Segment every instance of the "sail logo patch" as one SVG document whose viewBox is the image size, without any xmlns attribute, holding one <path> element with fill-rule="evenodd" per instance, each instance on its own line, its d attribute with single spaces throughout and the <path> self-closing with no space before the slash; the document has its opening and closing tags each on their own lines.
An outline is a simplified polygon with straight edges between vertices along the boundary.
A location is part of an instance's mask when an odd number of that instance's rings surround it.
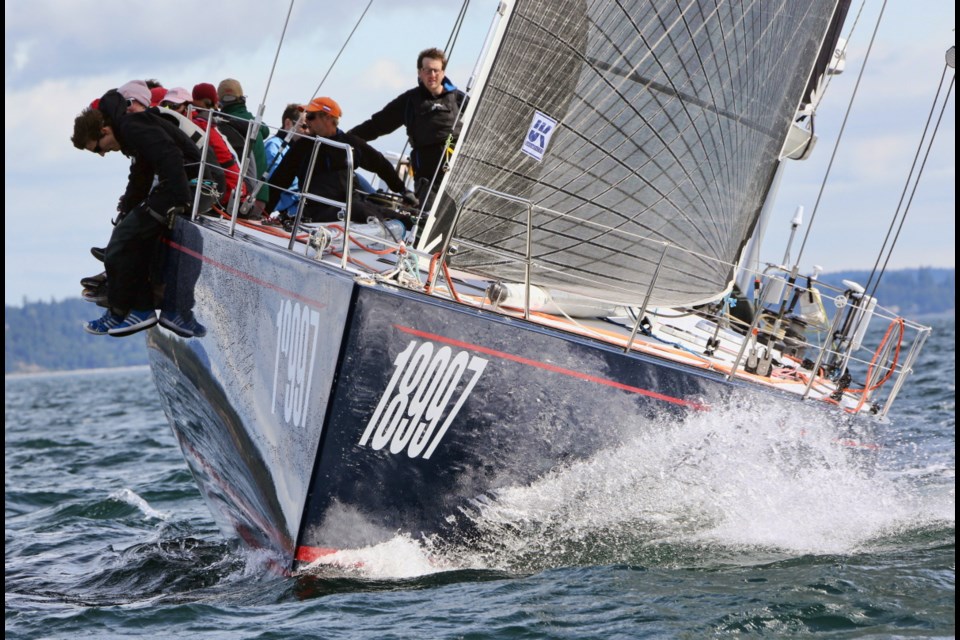
<svg viewBox="0 0 960 640">
<path fill-rule="evenodd" d="M 484 371 L 488 361 L 463 350 L 456 351 L 449 346 L 436 347 L 432 342 L 411 340 L 407 346 L 394 360 L 395 370 L 378 404 L 359 441 L 359 445 L 379 450 L 389 445 L 391 454 L 398 454 L 405 450 L 409 457 L 429 459 L 439 444 Z"/>
<path fill-rule="evenodd" d="M 536 111 L 522 146 L 521 151 L 538 161 L 542 161 L 544 154 L 557 125 L 557 121 L 538 111 Z"/>
</svg>

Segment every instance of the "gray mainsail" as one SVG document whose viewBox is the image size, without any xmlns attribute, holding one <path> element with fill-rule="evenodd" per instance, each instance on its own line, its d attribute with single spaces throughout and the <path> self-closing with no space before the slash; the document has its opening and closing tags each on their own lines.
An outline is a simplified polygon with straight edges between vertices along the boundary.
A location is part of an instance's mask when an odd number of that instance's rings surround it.
<svg viewBox="0 0 960 640">
<path fill-rule="evenodd" d="M 641 305 L 656 272 L 652 305 L 691 305 L 715 299 L 730 287 L 733 265 L 756 220 L 773 177 L 783 145 L 835 10 L 835 0 L 766 0 L 753 2 L 524 0 L 516 2 L 446 179 L 436 210 L 437 225 L 425 244 L 448 228 L 464 196 L 476 185 L 532 202 L 532 284 L 623 304 Z M 523 282 L 527 240 L 527 205 L 482 192 L 467 200 L 452 237 L 461 240 L 450 264 L 497 279 Z"/>
</svg>

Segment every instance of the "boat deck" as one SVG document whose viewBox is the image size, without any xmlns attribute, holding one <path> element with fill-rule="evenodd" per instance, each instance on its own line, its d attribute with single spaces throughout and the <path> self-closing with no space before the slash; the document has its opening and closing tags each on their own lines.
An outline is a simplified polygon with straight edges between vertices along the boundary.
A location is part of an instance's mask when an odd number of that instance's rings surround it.
<svg viewBox="0 0 960 640">
<path fill-rule="evenodd" d="M 715 373 L 726 378 L 761 385 L 780 392 L 833 405 L 849 413 L 867 412 L 884 416 L 910 371 L 913 361 L 929 333 L 929 328 L 906 320 L 879 306 L 871 311 L 872 320 L 886 323 L 885 332 L 872 347 L 865 343 L 844 353 L 832 350 L 830 336 L 836 334 L 835 326 L 807 327 L 803 338 L 790 334 L 771 318 L 759 319 L 750 327 L 730 316 L 729 309 L 644 309 L 619 307 L 598 302 L 593 305 L 549 301 L 546 305 L 524 304 L 524 295 L 491 300 L 491 290 L 500 283 L 451 268 L 438 267 L 437 257 L 420 253 L 405 245 L 352 232 L 346 257 L 329 238 L 343 236 L 343 224 L 302 224 L 292 244 L 291 234 L 280 227 L 238 218 L 235 232 L 243 233 L 252 240 L 301 254 L 333 268 L 344 269 L 369 286 L 392 286 L 420 292 L 530 322 L 616 347 Z M 225 213 L 202 217 L 230 234 L 233 224 Z M 840 291 L 832 291 L 836 303 L 850 304 Z M 837 373 L 850 370 L 851 378 Z"/>
</svg>

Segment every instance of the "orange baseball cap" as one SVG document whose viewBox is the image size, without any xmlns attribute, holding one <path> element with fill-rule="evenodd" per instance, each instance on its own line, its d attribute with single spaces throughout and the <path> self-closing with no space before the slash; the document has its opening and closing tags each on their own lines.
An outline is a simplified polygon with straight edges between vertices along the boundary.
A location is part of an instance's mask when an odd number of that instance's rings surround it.
<svg viewBox="0 0 960 640">
<path fill-rule="evenodd" d="M 309 104 L 301 106 L 301 110 L 308 112 L 324 112 L 334 117 L 339 118 L 343 115 L 340 106 L 332 99 L 328 97 L 319 97 L 312 100 Z"/>
</svg>

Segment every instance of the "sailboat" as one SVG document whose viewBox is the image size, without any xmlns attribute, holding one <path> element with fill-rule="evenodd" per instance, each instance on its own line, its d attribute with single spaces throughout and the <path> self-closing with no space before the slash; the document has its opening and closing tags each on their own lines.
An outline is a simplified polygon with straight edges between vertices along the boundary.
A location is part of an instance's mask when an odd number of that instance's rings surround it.
<svg viewBox="0 0 960 640">
<path fill-rule="evenodd" d="M 300 571 L 340 550 L 364 548 L 403 534 L 438 545 L 471 545 L 477 511 L 507 488 L 527 485 L 565 466 L 615 448 L 638 431 L 742 401 L 786 403 L 802 425 L 807 416 L 830 415 L 840 432 L 888 413 L 930 330 L 881 307 L 869 287 L 851 281 L 835 290 L 786 263 L 750 270 L 749 249 L 785 162 L 808 155 L 815 137 L 804 125 L 815 110 L 825 80 L 842 62 L 838 42 L 848 3 L 829 0 L 752 2 L 590 2 L 583 0 L 510 0 L 500 3 L 470 86 L 461 137 L 439 181 L 437 195 L 402 239 L 378 232 L 376 225 L 296 223 L 289 232 L 214 210 L 178 220 L 168 240 L 165 282 L 168 294 L 187 306 L 206 331 L 186 338 L 156 327 L 148 332 L 149 360 L 167 417 L 208 506 L 224 536 L 268 553 L 283 570 Z"/>
</svg>

